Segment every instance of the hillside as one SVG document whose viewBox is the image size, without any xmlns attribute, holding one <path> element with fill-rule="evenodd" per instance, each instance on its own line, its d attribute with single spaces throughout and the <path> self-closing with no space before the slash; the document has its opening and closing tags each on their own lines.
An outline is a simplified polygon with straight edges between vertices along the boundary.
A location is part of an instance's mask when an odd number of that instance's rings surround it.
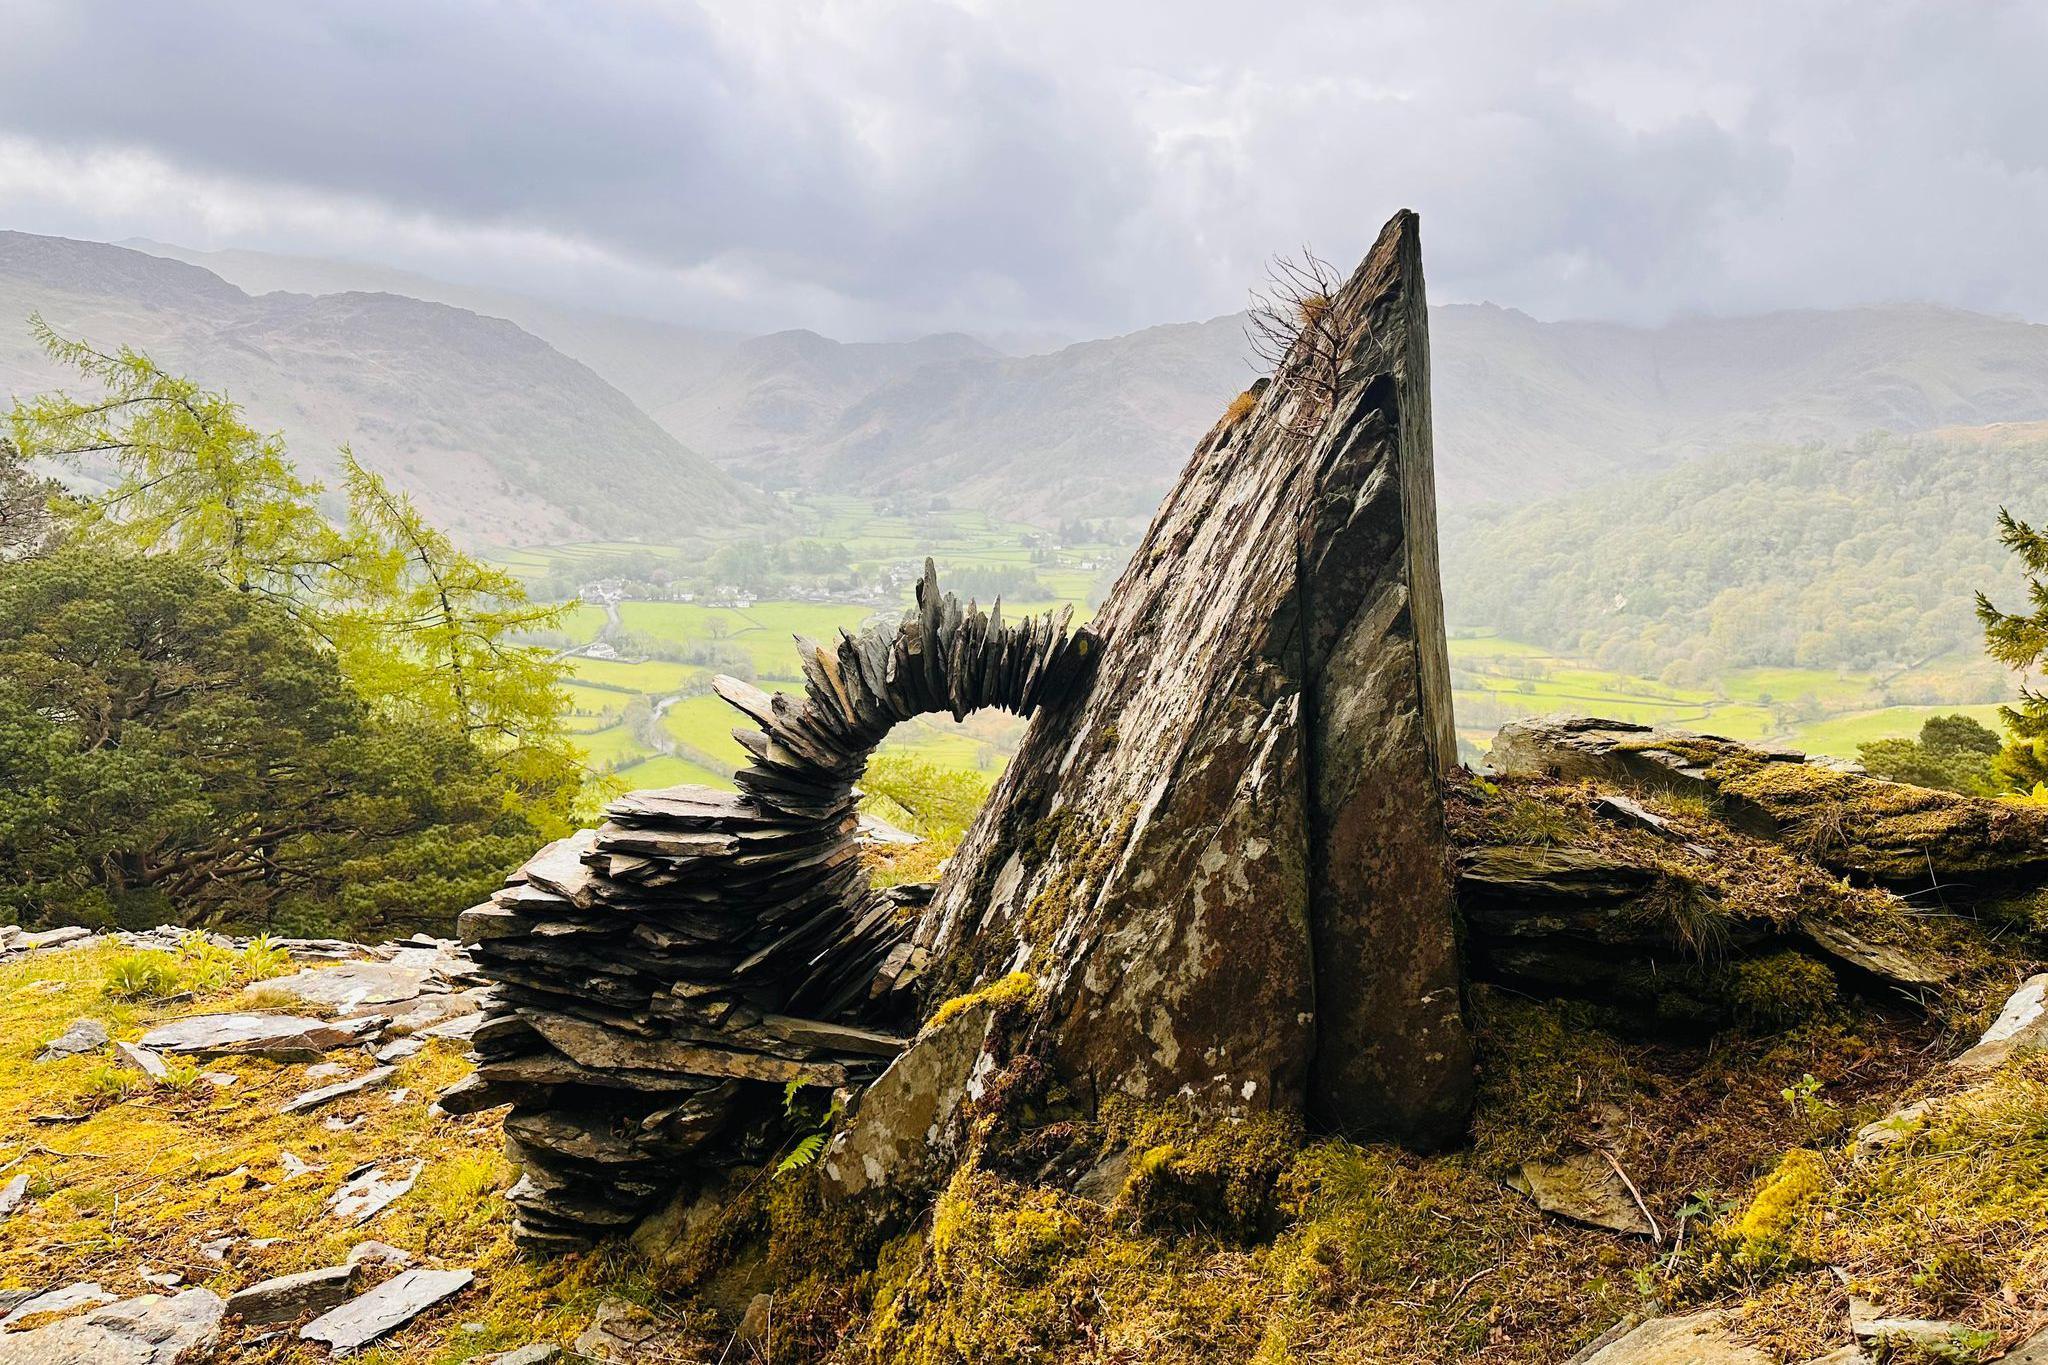
<svg viewBox="0 0 2048 1365">
<path fill-rule="evenodd" d="M 2041 487 L 2048 476 L 2048 428 L 2025 424 L 1801 446 L 1757 446 L 1520 508 L 1464 513 L 1446 521 L 1444 551 L 1446 607 L 1457 624 L 1487 627 L 1610 667 L 1684 683 L 1751 666 L 1877 668 L 1980 647 L 1971 594 L 1981 589 L 2010 603 L 2022 589 L 1996 535 L 1995 512 L 2003 504 L 2022 517 L 2042 515 Z"/>
<path fill-rule="evenodd" d="M 678 539 L 764 519 L 766 506 L 664 431 L 598 374 L 511 323 L 442 304 L 380 293 L 250 295 L 202 269 L 123 248 L 15 233 L 0 235 L 0 391 L 21 395 L 70 382 L 38 352 L 21 320 L 38 311 L 61 332 L 108 346 L 127 344 L 238 399 L 260 428 L 284 430 L 300 464 L 318 475 L 331 471 L 341 444 L 412 492 L 436 521 L 473 541 L 508 543 L 639 534 Z"/>
<path fill-rule="evenodd" d="M 1048 355 L 926 365 L 876 390 L 845 411 L 829 435 L 816 476 L 829 487 L 890 492 L 941 488 L 958 501 L 1030 519 L 1054 521 L 1066 514 L 1144 518 L 1229 398 L 1252 382 L 1240 320 L 1237 316 L 1158 327 L 1125 336 L 1077 344 Z"/>
<path fill-rule="evenodd" d="M 958 504 L 1041 521 L 1072 515 L 1142 517 L 1230 397 L 1252 378 L 1240 315 L 1156 327 L 1018 358 L 958 334 L 901 342 L 842 343 L 802 330 L 749 338 L 550 304 L 366 266 L 250 252 L 197 253 L 151 243 L 147 250 L 201 263 L 252 291 L 285 288 L 314 293 L 375 286 L 504 316 L 600 374 L 678 440 L 749 482 L 842 491 L 943 493 Z M 1678 320 L 1660 327 L 1544 320 L 1493 305 L 1443 305 L 1431 311 L 1438 496 L 1449 507 L 1543 497 L 1748 444 L 1844 441 L 1878 429 L 1898 433 L 2048 418 L 2048 327 L 1949 308 L 1905 305 Z"/>
<path fill-rule="evenodd" d="M 792 330 L 753 337 L 549 303 L 525 295 L 453 284 L 415 273 L 360 263 L 241 250 L 200 252 L 158 242 L 136 241 L 137 250 L 203 267 L 252 294 L 286 291 L 316 295 L 376 291 L 438 302 L 511 321 L 602 375 L 675 437 L 754 483 L 797 482 L 817 464 L 816 448 L 850 405 L 922 366 L 956 360 L 995 358 L 995 349 L 956 333 L 903 342 L 841 343 L 809 331 Z"/>
</svg>

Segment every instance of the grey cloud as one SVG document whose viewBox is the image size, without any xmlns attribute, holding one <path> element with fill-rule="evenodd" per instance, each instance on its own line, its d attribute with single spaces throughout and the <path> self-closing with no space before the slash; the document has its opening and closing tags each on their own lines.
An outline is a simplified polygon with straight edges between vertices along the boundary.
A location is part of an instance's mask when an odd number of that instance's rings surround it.
<svg viewBox="0 0 2048 1365">
<path fill-rule="evenodd" d="M 2035 260 L 2030 230 L 2048 208 L 2044 10 L 2022 3 L 1645 4 L 1622 0 L 1542 7 L 1502 0 L 1254 7 L 1211 0 L 841 3 L 752 0 L 747 5 L 329 0 L 139 6 L 107 0 L 17 0 L 0 64 L 0 132 L 73 153 L 132 147 L 258 197 L 271 185 L 350 197 L 480 238 L 467 266 L 515 288 L 598 294 L 733 325 L 805 325 L 874 336 L 948 325 L 1101 331 L 1234 308 L 1266 256 L 1304 241 L 1346 261 L 1394 207 L 1422 210 L 1438 296 L 1493 299 L 1545 315 L 1627 317 L 1918 296 L 2048 317 L 2048 267 Z M 592 248 L 607 263 L 580 271 L 503 245 L 521 230 Z M 299 238 L 197 243 L 334 249 L 301 224 Z"/>
</svg>

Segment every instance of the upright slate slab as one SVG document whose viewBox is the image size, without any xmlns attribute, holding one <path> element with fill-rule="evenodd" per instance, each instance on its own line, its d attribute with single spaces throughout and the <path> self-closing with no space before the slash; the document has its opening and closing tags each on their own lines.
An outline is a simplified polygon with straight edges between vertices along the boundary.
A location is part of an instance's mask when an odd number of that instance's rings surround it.
<svg viewBox="0 0 2048 1365">
<path fill-rule="evenodd" d="M 1415 215 L 1395 216 L 1325 314 L 1338 359 L 1329 384 L 1263 383 L 1201 442 L 1093 625 L 1104 641 L 1092 685 L 1042 712 L 957 855 L 897 965 L 934 1000 L 1018 968 L 1039 976 L 1050 992 L 1040 1041 L 1071 1083 L 1098 1096 L 1189 1097 L 1215 1110 L 1308 1109 L 1329 1127 L 1429 1144 L 1456 1136 L 1469 1108 L 1472 1055 L 1462 1016 L 1440 774 L 1456 761 L 1435 549 L 1425 304 Z"/>
</svg>

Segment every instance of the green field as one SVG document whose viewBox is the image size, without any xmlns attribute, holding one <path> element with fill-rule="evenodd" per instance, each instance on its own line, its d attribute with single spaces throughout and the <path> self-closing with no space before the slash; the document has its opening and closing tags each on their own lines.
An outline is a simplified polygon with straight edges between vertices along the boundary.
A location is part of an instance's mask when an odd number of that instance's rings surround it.
<svg viewBox="0 0 2048 1365">
<path fill-rule="evenodd" d="M 1900 706 L 1852 713 L 1795 728 L 1787 737 L 1792 744 L 1809 752 L 1854 759 L 1859 744 L 1882 738 L 1915 736 L 1926 717 L 1962 713 L 1995 730 L 2001 729 L 1998 703 L 1977 704 Z"/>
<path fill-rule="evenodd" d="M 795 681 L 801 678 L 794 640 L 800 634 L 820 643 L 836 642 L 838 628 L 854 632 L 878 612 L 876 608 L 853 605 L 767 602 L 744 608 L 716 608 L 683 603 L 627 601 L 618 606 L 622 625 L 631 634 L 684 643 L 712 643 L 744 650 L 759 678 Z"/>
<path fill-rule="evenodd" d="M 1810 752 L 1855 759 L 1858 744 L 1879 738 L 1914 735 L 1926 716 L 1961 712 L 1996 727 L 1997 703 L 1986 698 L 2012 686 L 1971 658 L 1936 660 L 1882 677 L 1828 669 L 1768 668 L 1732 670 L 1700 685 L 1678 686 L 1593 668 L 1578 660 L 1559 657 L 1532 643 L 1468 632 L 1449 640 L 1459 738 L 1469 754 L 1484 751 L 1499 726 L 1517 717 L 1569 712 L 1717 734 L 1740 740 L 1790 744 Z M 1887 703 L 1887 697 L 1901 691 L 1957 696 L 1956 702 Z"/>
<path fill-rule="evenodd" d="M 939 564 L 942 586 L 970 571 L 997 570 L 1036 577 L 1039 600 L 1003 604 L 1006 619 L 1072 607 L 1076 625 L 1090 618 L 1090 605 L 1119 567 L 1124 551 L 1108 545 L 1050 546 L 1045 530 L 966 510 L 887 515 L 868 499 L 806 495 L 791 504 L 803 536 L 845 547 L 853 581 L 873 583 L 894 575 L 904 588 L 894 603 L 756 599 L 743 606 L 628 597 L 610 614 L 597 605 L 576 605 L 547 642 L 582 647 L 604 639 L 621 653 L 616 659 L 569 658 L 567 727 L 596 777 L 608 773 L 633 787 L 683 782 L 727 782 L 725 775 L 745 757 L 729 731 L 744 719 L 708 692 L 715 665 L 675 662 L 674 658 L 741 659 L 722 667 L 752 674 L 758 686 L 794 692 L 803 685 L 794 637 L 828 643 L 877 619 L 889 619 L 911 604 L 909 585 L 928 554 Z M 952 770 L 998 772 L 1021 736 L 1023 725 L 1016 717 L 983 714 L 958 724 L 941 715 L 903 724 L 883 745 Z M 589 542 L 499 551 L 495 561 L 531 584 L 611 574 L 624 556 L 688 564 L 684 548 L 624 542 Z M 652 747 L 621 719 L 637 696 L 660 714 Z"/>
<path fill-rule="evenodd" d="M 579 656 L 571 660 L 573 677 L 578 681 L 630 693 L 635 692 L 657 697 L 682 691 L 694 684 L 699 687 L 706 685 L 711 671 L 703 667 L 656 660 L 641 662 L 594 659 Z"/>
<path fill-rule="evenodd" d="M 729 772 L 711 770 L 683 759 L 666 755 L 654 755 L 616 772 L 616 777 L 625 783 L 628 789 L 647 789 L 686 784 L 731 789 L 733 785 Z"/>
<path fill-rule="evenodd" d="M 701 695 L 675 703 L 662 713 L 662 730 L 683 746 L 697 754 L 716 759 L 721 770 L 736 767 L 745 761 L 745 752 L 731 734 L 733 727 L 747 724 L 745 718 L 716 695 Z"/>
<path fill-rule="evenodd" d="M 1052 545 L 1047 532 L 973 511 L 891 512 L 855 497 L 812 495 L 792 500 L 803 536 L 843 547 L 841 584 L 876 583 L 893 577 L 903 587 L 897 603 L 754 600 L 744 605 L 627 598 L 616 606 L 617 632 L 602 607 L 578 605 L 563 622 L 562 634 L 578 647 L 605 638 L 622 651 L 619 659 L 570 658 L 570 727 L 593 769 L 640 787 L 668 781 L 722 781 L 745 755 L 730 733 L 739 716 L 708 692 L 717 665 L 674 662 L 674 658 L 724 659 L 768 690 L 797 690 L 802 684 L 794 636 L 825 642 L 910 606 L 909 581 L 928 554 L 939 563 L 942 586 L 971 571 L 1029 572 L 1043 588 L 1045 600 L 1004 604 L 1007 618 L 1072 606 L 1078 623 L 1114 576 L 1123 552 L 1107 545 Z M 1517 718 L 1567 711 L 1777 743 L 1850 758 L 1869 739 L 1912 734 L 1927 715 L 1960 711 L 1995 724 L 1996 698 L 2011 691 L 2011 682 L 1969 657 L 1932 660 L 1881 677 L 1829 669 L 1751 668 L 1702 679 L 1668 672 L 1664 681 L 1607 671 L 1587 660 L 1557 656 L 1538 644 L 1462 629 L 1449 640 L 1459 736 L 1468 759 L 1481 755 L 1500 725 Z M 997 771 L 1014 749 L 1023 727 L 1014 717 L 982 715 L 957 725 L 947 717 L 924 717 L 901 726 L 885 745 L 954 770 Z M 598 573 L 627 555 L 683 565 L 696 550 L 623 542 L 593 542 L 505 551 L 497 559 L 529 582 Z M 621 718 L 636 695 L 661 712 L 652 747 L 635 736 Z M 635 660 L 636 650 L 671 656 Z"/>
</svg>

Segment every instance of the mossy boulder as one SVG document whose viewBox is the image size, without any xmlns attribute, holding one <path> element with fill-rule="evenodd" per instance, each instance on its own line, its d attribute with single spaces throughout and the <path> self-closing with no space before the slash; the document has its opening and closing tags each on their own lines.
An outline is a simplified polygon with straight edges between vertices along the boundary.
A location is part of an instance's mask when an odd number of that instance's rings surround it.
<svg viewBox="0 0 2048 1365">
<path fill-rule="evenodd" d="M 1711 807 L 1723 821 L 1743 831 L 1783 843 L 1830 869 L 1881 885 L 1911 890 L 1937 885 L 1950 898 L 1978 899 L 2048 878 L 2048 807 L 1954 794 L 1875 779 L 1853 766 L 1808 757 L 1794 750 L 1762 748 L 1719 737 L 1584 717 L 1558 716 L 1509 724 L 1499 732 L 1491 752 L 1492 767 L 1505 776 L 1598 782 L 1683 795 Z"/>
</svg>

